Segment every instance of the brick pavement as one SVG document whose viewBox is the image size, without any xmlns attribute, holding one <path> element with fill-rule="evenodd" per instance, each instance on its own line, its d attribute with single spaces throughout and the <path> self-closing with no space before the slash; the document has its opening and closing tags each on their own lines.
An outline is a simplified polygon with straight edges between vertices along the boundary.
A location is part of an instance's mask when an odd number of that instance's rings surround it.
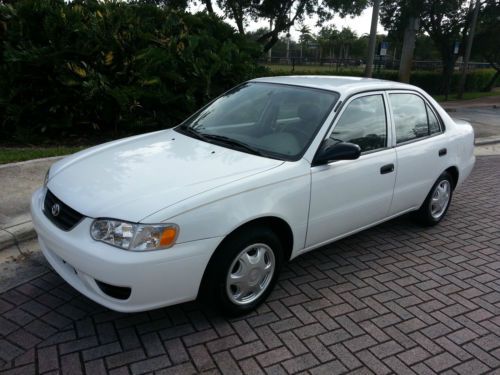
<svg viewBox="0 0 500 375">
<path fill-rule="evenodd" d="M 457 193 L 446 220 L 434 228 L 418 228 L 405 216 L 298 258 L 285 268 L 279 284 L 267 302 L 254 313 L 243 318 L 228 320 L 194 303 L 137 314 L 118 314 L 99 306 L 77 293 L 52 272 L 0 295 L 0 374 L 58 373 L 67 374 L 142 374 L 155 372 L 159 374 L 215 373 L 234 374 L 264 374 L 306 373 L 317 374 L 353 373 L 422 373 L 471 374 L 500 372 L 500 156 L 479 157 L 472 176 Z"/>
</svg>

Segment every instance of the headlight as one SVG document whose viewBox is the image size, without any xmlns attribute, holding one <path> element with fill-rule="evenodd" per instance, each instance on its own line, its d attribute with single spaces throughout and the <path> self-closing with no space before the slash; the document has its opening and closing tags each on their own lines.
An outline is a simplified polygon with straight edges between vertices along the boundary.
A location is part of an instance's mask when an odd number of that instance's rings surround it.
<svg viewBox="0 0 500 375">
<path fill-rule="evenodd" d="M 44 178 L 43 187 L 46 188 L 48 183 L 50 171 L 50 166 L 46 173 Z"/>
<path fill-rule="evenodd" d="M 173 224 L 137 224 L 108 219 L 96 219 L 91 226 L 91 235 L 94 240 L 101 241 L 126 250 L 137 251 L 143 251 L 165 249 L 173 246 L 178 235 L 179 229 L 177 225 Z"/>
</svg>

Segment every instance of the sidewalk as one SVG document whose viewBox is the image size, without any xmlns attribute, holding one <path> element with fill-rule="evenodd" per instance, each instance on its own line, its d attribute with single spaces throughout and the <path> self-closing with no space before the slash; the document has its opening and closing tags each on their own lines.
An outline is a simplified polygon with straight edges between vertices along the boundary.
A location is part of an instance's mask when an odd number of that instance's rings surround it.
<svg viewBox="0 0 500 375">
<path fill-rule="evenodd" d="M 31 221 L 31 217 L 29 212 L 30 198 L 32 193 L 43 184 L 43 180 L 48 169 L 53 163 L 62 157 L 50 157 L 52 158 L 41 159 L 9 164 L 0 165 L 0 250 L 32 238 L 36 237 Z"/>
</svg>

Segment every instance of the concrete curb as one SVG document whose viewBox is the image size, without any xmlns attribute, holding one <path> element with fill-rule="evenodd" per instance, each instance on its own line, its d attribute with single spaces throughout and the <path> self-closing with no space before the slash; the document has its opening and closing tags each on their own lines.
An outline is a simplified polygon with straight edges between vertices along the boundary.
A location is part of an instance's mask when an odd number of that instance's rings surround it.
<svg viewBox="0 0 500 375">
<path fill-rule="evenodd" d="M 29 219 L 23 222 L 8 226 L 0 229 L 0 251 L 6 248 L 11 246 L 15 246 L 22 242 L 36 238 L 36 233 L 30 217 Z"/>
<path fill-rule="evenodd" d="M 498 136 L 492 136 L 494 137 L 489 137 L 479 138 L 475 139 L 475 140 L 474 144 L 477 146 L 485 145 L 489 145 L 493 144 L 500 143 L 500 137 Z"/>
<path fill-rule="evenodd" d="M 2 229 L 0 229 L 0 250 L 1 250 L 14 245 L 16 244 L 16 241 L 13 235 L 10 233 Z"/>
<path fill-rule="evenodd" d="M 469 109 L 482 109 L 486 108 L 488 109 L 492 108 L 495 109 L 499 107 L 497 104 L 489 104 L 487 105 L 463 106 L 457 105 L 445 106 L 441 105 L 442 108 L 447 112 L 452 113 L 457 112 L 458 109 L 466 108 Z"/>
</svg>

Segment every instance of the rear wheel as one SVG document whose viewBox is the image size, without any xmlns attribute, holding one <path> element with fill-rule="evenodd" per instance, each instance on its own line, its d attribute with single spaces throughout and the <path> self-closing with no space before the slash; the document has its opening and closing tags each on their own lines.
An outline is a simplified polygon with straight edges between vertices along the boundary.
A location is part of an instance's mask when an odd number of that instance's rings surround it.
<svg viewBox="0 0 500 375">
<path fill-rule="evenodd" d="M 283 254 L 282 245 L 277 235 L 268 228 L 261 226 L 255 226 L 238 232 L 227 238 L 219 247 L 210 262 L 203 283 L 203 297 L 206 301 L 215 302 L 218 308 L 227 314 L 232 316 L 244 314 L 251 311 L 263 302 L 271 292 L 277 281 L 283 260 Z"/>
<path fill-rule="evenodd" d="M 453 184 L 451 176 L 448 172 L 444 172 L 436 181 L 421 207 L 414 215 L 418 222 L 427 226 L 437 225 L 445 216 L 451 202 L 453 191 Z"/>
</svg>

